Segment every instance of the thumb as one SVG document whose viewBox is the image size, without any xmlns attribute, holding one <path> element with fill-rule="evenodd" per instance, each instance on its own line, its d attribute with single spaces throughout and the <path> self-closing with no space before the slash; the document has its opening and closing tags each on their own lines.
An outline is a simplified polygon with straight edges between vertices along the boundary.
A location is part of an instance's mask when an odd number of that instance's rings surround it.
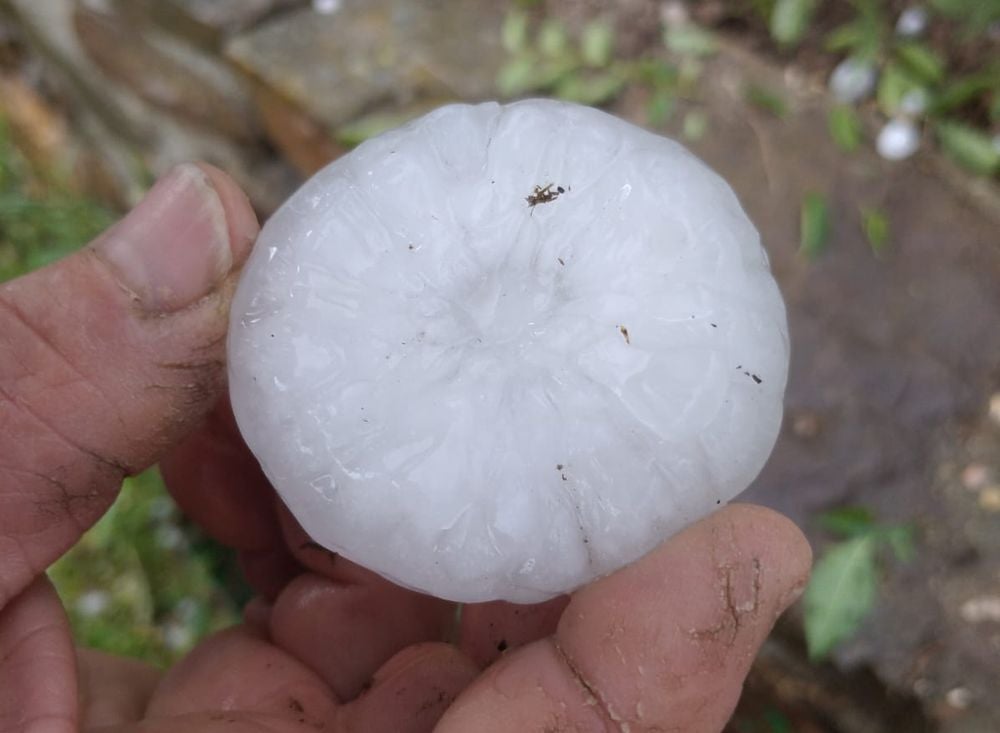
<svg viewBox="0 0 1000 733">
<path fill-rule="evenodd" d="M 147 467 L 195 426 L 218 398 L 224 386 L 225 338 L 229 306 L 238 272 L 259 229 L 246 198 L 229 178 L 213 167 L 185 164 L 168 173 L 127 217 L 79 252 L 51 266 L 0 286 L 0 608 L 13 598 L 80 536 L 111 505 L 123 477 Z"/>
</svg>

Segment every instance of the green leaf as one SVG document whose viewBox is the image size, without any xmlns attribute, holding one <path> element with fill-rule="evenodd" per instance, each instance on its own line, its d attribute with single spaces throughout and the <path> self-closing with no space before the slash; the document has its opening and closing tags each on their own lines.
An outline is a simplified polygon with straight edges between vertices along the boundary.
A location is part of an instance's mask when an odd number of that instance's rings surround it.
<svg viewBox="0 0 1000 733">
<path fill-rule="evenodd" d="M 539 51 L 546 57 L 555 58 L 565 56 L 569 50 L 569 38 L 565 25 L 557 20 L 549 19 L 544 22 L 539 30 L 537 45 Z"/>
<path fill-rule="evenodd" d="M 821 526 L 828 531 L 841 537 L 854 537 L 871 532 L 875 525 L 875 518 L 873 514 L 868 508 L 860 506 L 847 506 L 837 508 L 820 514 L 817 519 Z"/>
<path fill-rule="evenodd" d="M 927 45 L 917 42 L 900 42 L 895 49 L 895 55 L 901 65 L 908 71 L 914 79 L 927 85 L 933 85 L 939 82 L 944 78 L 945 70 L 945 62 L 937 53 Z"/>
<path fill-rule="evenodd" d="M 836 28 L 827 35 L 824 43 L 825 49 L 833 53 L 848 53 L 853 56 L 860 47 L 864 45 L 866 35 L 863 24 L 853 21 Z"/>
<path fill-rule="evenodd" d="M 702 61 L 696 57 L 692 56 L 686 56 L 681 59 L 678 71 L 677 82 L 677 86 L 678 90 L 689 96 L 693 96 L 696 91 L 701 74 L 704 69 L 704 65 Z"/>
<path fill-rule="evenodd" d="M 587 105 L 599 105 L 607 102 L 614 98 L 623 88 L 625 81 L 617 74 L 608 72 L 593 74 L 579 73 L 570 75 L 563 79 L 556 87 L 555 94 L 559 98 Z"/>
<path fill-rule="evenodd" d="M 612 62 L 615 42 L 614 28 L 607 22 L 603 20 L 595 20 L 587 24 L 583 29 L 580 41 L 580 49 L 584 63 L 592 67 L 603 68 Z"/>
<path fill-rule="evenodd" d="M 538 60 L 530 55 L 522 55 L 516 57 L 501 67 L 496 80 L 497 90 L 502 97 L 512 97 L 542 88 L 539 83 Z"/>
<path fill-rule="evenodd" d="M 877 99 L 879 107 L 886 116 L 893 116 L 898 111 L 902 98 L 909 92 L 919 89 L 923 89 L 923 85 L 898 63 L 890 62 L 884 67 L 877 90 Z"/>
<path fill-rule="evenodd" d="M 811 192 L 806 195 L 802 203 L 800 215 L 800 250 L 808 259 L 813 260 L 819 257 L 825 249 L 829 234 L 829 212 L 827 202 L 821 194 Z"/>
<path fill-rule="evenodd" d="M 882 26 L 880 22 L 874 22 L 864 16 L 860 16 L 854 20 L 836 28 L 827 35 L 824 44 L 826 50 L 835 53 L 843 53 L 864 60 L 870 61 L 876 58 L 882 43 Z"/>
<path fill-rule="evenodd" d="M 979 175 L 992 175 L 1000 170 L 1000 153 L 989 135 L 973 127 L 955 122 L 939 122 L 935 128 L 942 147 L 958 164 Z"/>
<path fill-rule="evenodd" d="M 767 726 L 767 733 L 795 733 L 795 728 L 787 716 L 779 710 L 774 708 L 770 708 L 765 710 L 762 717 Z"/>
<path fill-rule="evenodd" d="M 633 65 L 633 74 L 638 81 L 659 88 L 676 86 L 679 76 L 679 70 L 675 65 L 656 59 L 641 59 Z"/>
<path fill-rule="evenodd" d="M 862 226 L 867 240 L 875 256 L 883 256 L 888 247 L 890 232 L 890 226 L 888 218 L 884 211 L 876 208 L 863 208 L 861 212 L 862 216 Z"/>
<path fill-rule="evenodd" d="M 337 128 L 334 134 L 338 142 L 346 146 L 355 146 L 372 137 L 399 126 L 412 119 L 413 114 L 404 112 L 375 112 L 359 118 Z"/>
<path fill-rule="evenodd" d="M 832 545 L 826 550 L 815 564 L 811 578 L 804 595 L 805 634 L 810 658 L 816 660 L 826 658 L 835 646 L 855 633 L 874 605 L 877 581 L 876 562 L 876 539 L 870 535 L 863 535 Z"/>
<path fill-rule="evenodd" d="M 796 45 L 801 41 L 807 31 L 816 7 L 816 0 L 776 0 L 770 19 L 770 32 L 772 37 L 780 46 L 785 47 Z"/>
<path fill-rule="evenodd" d="M 682 125 L 682 131 L 685 138 L 692 141 L 696 141 L 702 138 L 707 131 L 708 125 L 708 120 L 707 116 L 703 111 L 697 110 L 692 110 L 685 115 Z"/>
<path fill-rule="evenodd" d="M 661 89 L 654 92 L 651 96 L 647 104 L 647 120 L 649 125 L 656 127 L 663 125 L 670 117 L 674 109 L 676 98 L 674 94 L 668 89 Z"/>
<path fill-rule="evenodd" d="M 1000 71 L 994 69 L 978 72 L 956 79 L 947 81 L 945 85 L 932 100 L 930 107 L 932 113 L 939 115 L 950 112 L 973 101 L 982 95 L 994 90 L 1000 91 Z"/>
<path fill-rule="evenodd" d="M 847 105 L 837 105 L 830 110 L 828 117 L 828 127 L 830 135 L 837 146 L 842 150 L 849 153 L 855 151 L 860 145 L 862 134 L 862 126 L 861 121 L 855 109 Z"/>
<path fill-rule="evenodd" d="M 996 0 L 931 0 L 930 4 L 938 12 L 962 23 L 971 32 L 980 31 L 988 27 L 993 23 L 1000 21 L 1000 2 Z"/>
<path fill-rule="evenodd" d="M 527 14 L 521 11 L 513 10 L 505 16 L 501 30 L 501 40 L 503 48 L 509 53 L 515 54 L 523 50 L 527 46 L 529 18 Z"/>
<path fill-rule="evenodd" d="M 751 84 L 745 88 L 745 97 L 749 103 L 763 110 L 772 114 L 776 117 L 782 118 L 786 116 L 788 112 L 788 105 L 784 97 L 779 93 L 759 85 Z"/>
<path fill-rule="evenodd" d="M 683 56 L 701 57 L 710 56 L 718 51 L 718 41 L 710 32 L 696 25 L 689 23 L 677 26 L 669 27 L 664 31 L 664 43 L 669 50 Z"/>
</svg>

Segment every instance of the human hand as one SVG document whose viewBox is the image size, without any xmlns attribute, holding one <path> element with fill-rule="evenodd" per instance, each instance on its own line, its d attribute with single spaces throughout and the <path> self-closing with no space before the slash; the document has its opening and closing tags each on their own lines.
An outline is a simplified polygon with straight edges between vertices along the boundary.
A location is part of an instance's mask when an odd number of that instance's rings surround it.
<svg viewBox="0 0 1000 733">
<path fill-rule="evenodd" d="M 258 229 L 253 214 L 237 187 L 218 170 L 185 165 L 163 180 L 136 210 L 85 250 L 45 269 L 0 287 L 0 730 L 42 733 L 94 728 L 154 731 L 296 731 L 318 726 L 330 731 L 440 731 L 619 730 L 718 731 L 728 719 L 751 661 L 779 613 L 798 595 L 808 574 L 809 548 L 793 524 L 766 509 L 731 506 L 672 538 L 642 560 L 565 598 L 532 607 L 495 603 L 466 606 L 456 626 L 454 605 L 406 591 L 314 545 L 280 505 L 239 438 L 224 398 L 226 317 L 236 278 Z M 181 507 L 219 540 L 239 550 L 249 581 L 261 596 L 248 607 L 245 624 L 212 637 L 164 676 L 133 662 L 73 648 L 65 615 L 43 572 L 111 505 L 123 477 L 158 461 Z"/>
</svg>

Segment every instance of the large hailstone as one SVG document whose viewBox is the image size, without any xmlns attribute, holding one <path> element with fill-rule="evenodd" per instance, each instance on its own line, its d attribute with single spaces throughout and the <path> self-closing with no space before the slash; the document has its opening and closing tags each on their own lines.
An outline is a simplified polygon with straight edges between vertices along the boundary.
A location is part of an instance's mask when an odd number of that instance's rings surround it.
<svg viewBox="0 0 1000 733">
<path fill-rule="evenodd" d="M 786 313 L 757 234 L 727 184 L 681 146 L 594 109 L 553 101 L 448 106 L 367 142 L 318 173 L 271 218 L 261 234 L 235 297 L 229 345 L 232 400 L 240 430 L 285 503 L 315 541 L 403 585 L 453 600 L 537 602 L 572 589 L 633 560 L 744 489 L 765 463 L 779 430 L 788 361 Z"/>
</svg>

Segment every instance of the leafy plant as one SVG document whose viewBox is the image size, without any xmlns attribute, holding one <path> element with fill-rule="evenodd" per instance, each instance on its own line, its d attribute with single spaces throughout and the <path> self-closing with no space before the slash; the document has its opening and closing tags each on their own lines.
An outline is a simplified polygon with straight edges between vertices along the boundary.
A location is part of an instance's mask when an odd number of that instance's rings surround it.
<svg viewBox="0 0 1000 733">
<path fill-rule="evenodd" d="M 614 30 L 607 21 L 598 19 L 586 24 L 578 38 L 572 38 L 565 25 L 554 19 L 546 19 L 534 28 L 529 14 L 515 9 L 505 16 L 501 31 L 501 41 L 510 58 L 498 73 L 497 86 L 502 96 L 511 97 L 539 91 L 548 91 L 561 98 L 585 104 L 598 105 L 608 102 L 618 94 L 631 77 L 630 65 L 614 60 Z"/>
<path fill-rule="evenodd" d="M 853 107 L 846 105 L 837 105 L 830 110 L 828 118 L 828 126 L 831 137 L 840 149 L 847 153 L 852 152 L 858 148 L 862 139 L 862 126 L 859 116 Z"/>
<path fill-rule="evenodd" d="M 1000 0 L 930 0 L 931 7 L 937 12 L 946 17 L 962 23 L 969 32 L 980 30 L 1000 21 Z"/>
<path fill-rule="evenodd" d="M 790 47 L 798 44 L 803 38 L 808 29 L 817 6 L 816 0 L 776 0 L 770 13 L 769 24 L 770 35 L 780 47 Z"/>
<path fill-rule="evenodd" d="M 714 35 L 702 28 L 691 23 L 685 23 L 681 25 L 666 28 L 664 32 L 664 45 L 671 51 L 681 56 L 700 57 L 710 56 L 718 51 L 718 42 Z"/>
<path fill-rule="evenodd" d="M 796 727 L 786 714 L 776 707 L 769 706 L 757 713 L 747 713 L 738 709 L 725 730 L 734 733 L 795 733 Z"/>
<path fill-rule="evenodd" d="M 10 137 L 4 120 L 0 116 L 0 281 L 12 278 L 49 263 L 78 248 L 113 222 L 112 213 L 98 204 L 73 192 L 63 178 L 55 172 L 47 171 L 45 176 L 38 175 L 17 149 Z"/>
<path fill-rule="evenodd" d="M 976 128 L 956 122 L 942 121 L 936 127 L 937 136 L 945 152 L 960 165 L 975 173 L 982 175 L 993 175 L 1000 171 L 1000 150 L 989 136 Z"/>
<path fill-rule="evenodd" d="M 874 606 L 877 598 L 880 550 L 889 549 L 899 561 L 909 561 L 915 553 L 912 527 L 905 525 L 882 525 L 867 508 L 859 507 L 846 507 L 822 514 L 818 519 L 821 527 L 842 539 L 827 546 L 815 564 L 812 576 L 803 596 L 806 640 L 810 658 L 817 661 L 826 658 L 836 646 L 855 634 Z"/>
<path fill-rule="evenodd" d="M 709 122 L 706 114 L 701 110 L 696 109 L 690 111 L 685 114 L 682 125 L 682 132 L 685 138 L 692 141 L 696 141 L 702 138 L 707 131 Z"/>
<path fill-rule="evenodd" d="M 805 195 L 802 203 L 800 215 L 800 250 L 808 259 L 813 260 L 819 257 L 825 249 L 829 234 L 829 208 L 825 197 L 818 193 L 810 192 Z"/>
<path fill-rule="evenodd" d="M 881 0 L 854 0 L 855 15 L 852 20 L 834 29 L 826 38 L 825 44 L 828 51 L 839 53 L 845 53 L 863 60 L 873 60 L 880 54 L 883 44 L 890 32 Z"/>
<path fill-rule="evenodd" d="M 873 253 L 878 257 L 882 257 L 888 249 L 890 233 L 889 219 L 885 212 L 877 208 L 863 208 L 861 211 L 863 231 Z"/>
<path fill-rule="evenodd" d="M 238 621 L 237 599 L 223 590 L 221 580 L 213 571 L 220 551 L 214 546 L 207 550 L 200 534 L 184 526 L 156 471 L 126 480 L 119 498 L 101 520 L 85 534 L 78 544 L 52 566 L 48 573 L 66 606 L 77 643 L 115 653 L 140 658 L 155 664 L 167 664 L 178 659 L 200 636 Z"/>
<path fill-rule="evenodd" d="M 748 102 L 756 107 L 777 117 L 782 118 L 788 114 L 789 108 L 788 102 L 780 93 L 766 87 L 756 84 L 750 84 L 745 88 L 744 93 L 745 97 Z"/>
<path fill-rule="evenodd" d="M 663 29 L 663 45 L 678 59 L 677 65 L 651 55 L 636 59 L 616 59 L 614 27 L 606 20 L 599 18 L 586 24 L 577 35 L 571 34 L 565 25 L 554 19 L 535 20 L 526 12 L 515 9 L 507 14 L 502 25 L 501 42 L 509 57 L 498 73 L 497 86 L 501 96 L 510 97 L 542 92 L 570 101 L 592 105 L 606 104 L 616 98 L 628 84 L 643 87 L 647 92 L 647 118 L 650 125 L 661 126 L 674 112 L 678 97 L 691 91 L 701 71 L 701 60 L 717 51 L 719 42 L 711 32 L 691 23 Z M 704 132 L 705 125 L 696 112 L 689 130 L 696 136 Z"/>
</svg>

